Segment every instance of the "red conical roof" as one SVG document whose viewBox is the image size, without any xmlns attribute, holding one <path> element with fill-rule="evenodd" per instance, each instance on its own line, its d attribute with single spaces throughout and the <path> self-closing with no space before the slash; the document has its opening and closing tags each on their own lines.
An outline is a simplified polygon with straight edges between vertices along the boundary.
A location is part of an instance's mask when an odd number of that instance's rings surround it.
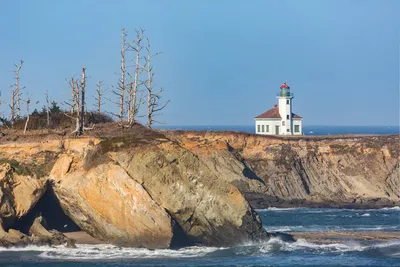
<svg viewBox="0 0 400 267">
<path fill-rule="evenodd" d="M 290 88 L 286 83 L 285 81 L 280 87 L 282 89 L 288 88 L 286 89 Z"/>
</svg>

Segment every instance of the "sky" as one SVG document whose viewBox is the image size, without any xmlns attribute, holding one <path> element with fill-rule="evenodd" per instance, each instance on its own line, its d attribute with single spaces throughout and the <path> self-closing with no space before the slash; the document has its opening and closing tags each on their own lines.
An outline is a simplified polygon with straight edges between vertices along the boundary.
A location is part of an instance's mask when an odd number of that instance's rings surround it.
<svg viewBox="0 0 400 267">
<path fill-rule="evenodd" d="M 197 1 L 173 0 L 161 1 L 47 0 L 0 0 L 0 88 L 3 101 L 8 101 L 14 76 L 10 71 L 21 58 L 25 62 L 20 73 L 20 84 L 25 86 L 24 93 L 30 93 L 39 108 L 44 104 L 44 93 L 47 89 L 51 97 L 61 104 L 71 96 L 65 79 L 80 74 L 81 67 L 86 67 L 88 78 L 87 87 L 89 96 L 94 94 L 97 80 L 102 80 L 110 89 L 118 83 L 120 66 L 121 28 L 127 28 L 129 41 L 133 41 L 135 29 L 142 28 L 151 41 L 153 52 L 163 52 L 153 59 L 156 86 L 164 88 L 164 99 L 170 102 L 158 119 L 170 125 L 252 125 L 256 116 L 273 107 L 280 86 L 285 80 L 295 95 L 293 102 L 294 112 L 302 116 L 304 125 L 399 125 L 400 1 L 396 0 L 292 0 L 270 1 L 207 0 Z M 105 107 L 109 112 L 117 112 L 117 106 L 108 102 Z M 8 114 L 7 104 L 2 103 L 0 111 Z M 90 96 L 87 102 L 91 106 L 94 102 Z M 110 92 L 108 98 L 116 99 Z"/>
</svg>

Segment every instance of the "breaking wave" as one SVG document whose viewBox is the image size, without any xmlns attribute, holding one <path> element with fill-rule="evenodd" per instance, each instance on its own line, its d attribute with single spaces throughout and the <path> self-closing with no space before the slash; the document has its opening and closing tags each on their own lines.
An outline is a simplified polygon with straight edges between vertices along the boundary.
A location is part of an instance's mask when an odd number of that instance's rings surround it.
<svg viewBox="0 0 400 267">
<path fill-rule="evenodd" d="M 300 239 L 295 242 L 285 242 L 278 238 L 272 238 L 268 241 L 260 244 L 251 244 L 229 248 L 225 247 L 189 247 L 176 250 L 164 249 L 124 248 L 111 245 L 80 245 L 76 248 L 67 248 L 63 246 L 50 247 L 46 246 L 28 246 L 21 248 L 1 248 L 0 253 L 4 252 L 19 251 L 30 251 L 37 252 L 39 258 L 51 260 L 104 260 L 127 259 L 154 259 L 171 258 L 169 259 L 204 257 L 228 257 L 251 256 L 260 256 L 283 252 L 311 253 L 315 254 L 328 253 L 350 253 L 354 252 L 358 253 L 377 254 L 396 258 L 400 257 L 400 241 L 387 242 L 368 246 L 357 242 L 342 243 L 322 244 L 313 243 L 303 239 Z"/>
</svg>

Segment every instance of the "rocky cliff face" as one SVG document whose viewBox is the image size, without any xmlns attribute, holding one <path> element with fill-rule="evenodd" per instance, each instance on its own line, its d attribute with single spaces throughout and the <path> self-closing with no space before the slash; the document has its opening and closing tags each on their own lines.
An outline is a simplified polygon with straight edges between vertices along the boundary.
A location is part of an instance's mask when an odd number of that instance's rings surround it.
<svg viewBox="0 0 400 267">
<path fill-rule="evenodd" d="M 400 205 L 399 158 L 399 136 L 308 138 L 276 138 L 237 133 L 164 132 L 149 136 L 129 135 L 105 138 L 90 137 L 65 140 L 50 138 L 38 141 L 0 144 L 1 164 L 0 171 L 1 191 L 0 214 L 4 231 L 0 231 L 0 239 L 7 241 L 19 239 L 33 240 L 29 232 L 21 233 L 12 229 L 29 217 L 36 217 L 35 205 L 47 190 L 51 190 L 59 207 L 76 226 L 93 236 L 105 241 L 126 246 L 154 248 L 163 248 L 194 244 L 226 246 L 252 241 L 258 241 L 268 237 L 252 207 L 258 208 L 281 205 L 358 206 Z M 58 236 L 50 240 L 64 240 Z"/>
<path fill-rule="evenodd" d="M 229 134 L 213 133 L 203 134 L 202 133 L 174 133 L 175 138 L 185 147 L 201 156 L 206 163 L 218 173 L 219 177 L 229 181 L 236 186 L 250 199 L 253 206 L 260 207 L 279 205 L 294 205 L 305 204 L 309 205 L 348 206 L 364 206 L 377 207 L 381 205 L 396 205 L 400 202 L 399 153 L 400 147 L 399 136 L 327 137 L 276 138 L 233 133 Z"/>
</svg>

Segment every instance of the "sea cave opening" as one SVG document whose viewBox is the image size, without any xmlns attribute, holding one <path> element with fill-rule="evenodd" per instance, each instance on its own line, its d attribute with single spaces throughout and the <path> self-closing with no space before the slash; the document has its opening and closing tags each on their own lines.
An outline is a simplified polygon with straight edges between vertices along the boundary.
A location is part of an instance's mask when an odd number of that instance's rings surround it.
<svg viewBox="0 0 400 267">
<path fill-rule="evenodd" d="M 45 219 L 46 225 L 49 230 L 54 229 L 58 231 L 63 233 L 81 231 L 80 227 L 76 224 L 66 215 L 61 206 L 52 188 L 49 186 L 43 196 L 39 200 L 36 204 L 26 215 L 14 222 L 10 228 L 14 229 L 19 230 L 24 233 L 28 234 L 30 228 L 32 224 L 36 217 L 41 216 Z"/>
</svg>

